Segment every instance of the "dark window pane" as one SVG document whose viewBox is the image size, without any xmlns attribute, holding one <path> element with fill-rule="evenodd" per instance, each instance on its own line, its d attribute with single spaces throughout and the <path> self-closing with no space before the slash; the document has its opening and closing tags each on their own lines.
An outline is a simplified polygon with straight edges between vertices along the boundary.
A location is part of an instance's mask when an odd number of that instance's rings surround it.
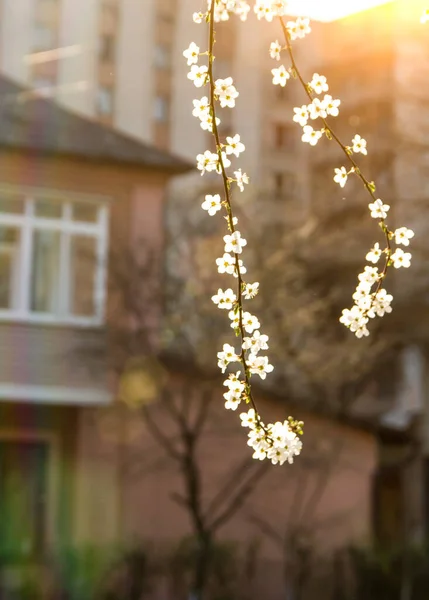
<svg viewBox="0 0 429 600">
<path fill-rule="evenodd" d="M 18 228 L 14 227 L 10 227 L 0 226 L 0 309 L 10 309 L 14 308 L 17 300 L 17 294 L 19 271 L 19 260 L 20 232 Z"/>
<path fill-rule="evenodd" d="M 48 218 L 59 219 L 62 217 L 62 213 L 63 207 L 62 203 L 48 200 L 35 200 L 35 215 L 39 217 Z"/>
<path fill-rule="evenodd" d="M 0 441 L 0 556 L 11 559 L 37 556 L 43 551 L 46 540 L 46 525 L 48 490 L 48 445 L 43 442 L 22 442 Z"/>
<path fill-rule="evenodd" d="M 24 200 L 21 196 L 17 195 L 10 194 L 6 194 L 0 193 L 0 213 L 18 214 L 22 214 L 24 211 Z"/>
<path fill-rule="evenodd" d="M 35 230 L 33 238 L 33 254 L 32 275 L 31 298 L 31 310 L 38 312 L 44 312 L 54 314 L 58 312 L 59 290 L 60 260 L 60 236 L 59 232 L 44 230 Z"/>
<path fill-rule="evenodd" d="M 96 263 L 96 242 L 94 238 L 78 235 L 73 235 L 71 239 L 71 314 L 78 316 L 94 316 L 95 312 L 94 296 Z"/>
<path fill-rule="evenodd" d="M 96 223 L 98 219 L 98 210 L 99 210 L 97 205 L 83 202 L 77 202 L 72 204 L 72 217 L 74 221 L 84 222 L 89 223 Z"/>
</svg>

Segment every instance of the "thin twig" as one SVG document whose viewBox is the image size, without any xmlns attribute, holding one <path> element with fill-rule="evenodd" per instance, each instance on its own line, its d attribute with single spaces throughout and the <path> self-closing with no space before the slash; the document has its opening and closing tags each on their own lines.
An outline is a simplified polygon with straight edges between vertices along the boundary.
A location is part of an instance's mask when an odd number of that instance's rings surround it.
<svg viewBox="0 0 429 600">
<path fill-rule="evenodd" d="M 256 485 L 259 483 L 263 476 L 267 474 L 269 470 L 269 465 L 264 460 L 258 467 L 246 483 L 238 490 L 225 509 L 211 524 L 211 530 L 216 531 L 219 527 L 227 522 L 245 502 L 248 496 Z"/>
<path fill-rule="evenodd" d="M 183 455 L 179 451 L 178 452 L 170 442 L 169 438 L 166 437 L 162 432 L 155 421 L 150 414 L 150 412 L 147 407 L 143 407 L 142 412 L 150 433 L 155 438 L 168 453 L 171 457 L 180 462 L 184 461 L 183 460 Z"/>
</svg>

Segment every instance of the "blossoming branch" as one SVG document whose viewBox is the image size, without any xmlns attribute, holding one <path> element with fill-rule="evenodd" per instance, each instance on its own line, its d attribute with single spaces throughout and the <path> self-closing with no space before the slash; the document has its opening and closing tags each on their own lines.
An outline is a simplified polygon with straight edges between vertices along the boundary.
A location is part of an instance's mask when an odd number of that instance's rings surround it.
<svg viewBox="0 0 429 600">
<path fill-rule="evenodd" d="M 369 335 L 368 322 L 376 316 L 380 317 L 392 311 L 391 303 L 394 297 L 382 287 L 389 268 L 410 267 L 411 254 L 399 247 L 393 250 L 392 244 L 408 246 L 414 234 L 412 230 L 402 227 L 391 231 L 386 220 L 390 206 L 377 197 L 375 184 L 366 178 L 354 157 L 357 154 L 367 155 L 367 142 L 357 133 L 353 138 L 350 145 L 343 144 L 331 126 L 330 119 L 339 115 L 339 108 L 341 101 L 327 94 L 329 87 L 325 76 L 314 73 L 310 83 L 305 81 L 298 67 L 293 53 L 292 42 L 307 35 L 310 31 L 309 19 L 299 19 L 295 21 L 285 22 L 283 15 L 278 15 L 284 39 L 283 47 L 277 40 L 270 45 L 270 56 L 280 62 L 282 50 L 287 52 L 291 65 L 288 70 L 282 65 L 278 68 L 272 69 L 273 84 L 285 86 L 291 75 L 300 82 L 310 103 L 294 108 L 293 120 L 303 128 L 302 142 L 315 146 L 323 136 L 337 143 L 343 152 L 348 164 L 334 169 L 334 181 L 343 188 L 346 184 L 349 176 L 358 176 L 371 199 L 368 205 L 371 217 L 377 220 L 384 235 L 385 243 L 384 249 L 377 242 L 366 256 L 366 260 L 374 265 L 384 256 L 384 266 L 380 269 L 376 266 L 365 266 L 363 272 L 359 274 L 357 288 L 353 295 L 354 304 L 351 309 L 344 309 L 339 321 L 351 330 L 359 338 Z M 320 129 L 314 129 L 309 120 L 321 124 Z"/>
<path fill-rule="evenodd" d="M 247 242 L 238 228 L 238 218 L 233 214 L 232 197 L 234 191 L 243 191 L 250 179 L 239 167 L 234 167 L 231 174 L 228 170 L 244 151 L 245 147 L 238 133 L 221 140 L 218 127 L 221 119 L 217 116 L 218 108 L 233 108 L 239 93 L 231 77 L 216 80 L 214 72 L 215 23 L 228 18 L 232 12 L 245 21 L 250 8 L 247 2 L 239 0 L 208 0 L 207 12 L 194 13 L 193 20 L 197 23 L 207 23 L 209 30 L 209 49 L 203 53 L 193 41 L 183 53 L 190 68 L 188 76 L 197 88 L 208 88 L 206 95 L 193 101 L 193 115 L 199 119 L 202 129 L 212 133 L 215 144 L 215 152 L 209 149 L 197 155 L 197 167 L 202 173 L 213 172 L 220 174 L 223 186 L 223 194 L 206 195 L 202 207 L 211 217 L 223 210 L 226 214 L 228 232 L 224 236 L 224 254 L 216 260 L 218 272 L 235 278 L 234 288 L 219 289 L 211 299 L 219 309 L 227 311 L 231 327 L 240 343 L 240 348 L 225 342 L 218 354 L 218 365 L 223 373 L 235 362 L 241 369 L 229 374 L 223 385 L 228 389 L 224 392 L 225 408 L 235 411 L 243 401 L 250 407 L 240 415 L 242 426 L 248 428 L 248 445 L 253 448 L 253 457 L 261 460 L 268 458 L 274 464 L 292 463 L 295 456 L 300 453 L 302 445 L 300 438 L 303 424 L 290 418 L 284 422 L 264 423 L 256 405 L 251 386 L 251 377 L 257 375 L 263 379 L 274 370 L 266 354 L 260 354 L 268 350 L 268 336 L 262 333 L 259 319 L 245 308 L 245 304 L 256 296 L 259 290 L 259 283 L 245 281 L 246 270 L 242 258 Z M 200 64 L 201 57 L 206 57 L 206 64 Z"/>
<path fill-rule="evenodd" d="M 202 129 L 212 133 L 215 144 L 215 152 L 208 149 L 197 156 L 197 167 L 203 174 L 211 171 L 219 174 L 223 184 L 223 194 L 206 195 L 202 207 L 211 216 L 225 210 L 228 232 L 224 237 L 224 255 L 216 260 L 218 272 L 236 278 L 235 288 L 219 289 L 212 299 L 219 309 L 227 310 L 231 326 L 240 342 L 240 349 L 226 342 L 218 355 L 218 365 L 224 374 L 231 364 L 238 363 L 241 370 L 231 373 L 224 382 L 227 390 L 224 394 L 226 409 L 236 410 L 243 400 L 251 409 L 240 415 L 243 426 L 249 428 L 248 443 L 254 450 L 253 457 L 261 460 L 268 458 L 275 464 L 291 463 L 301 450 L 302 423 L 290 418 L 283 422 L 264 424 L 252 394 L 251 377 L 257 374 L 263 379 L 274 370 L 267 356 L 259 353 L 268 349 L 268 336 L 261 333 L 259 319 L 244 308 L 244 301 L 251 300 L 259 291 L 259 282 L 249 283 L 244 279 L 246 271 L 242 258 L 247 242 L 238 228 L 238 218 L 233 214 L 232 195 L 237 189 L 242 192 L 249 181 L 248 175 L 234 165 L 233 176 L 228 170 L 245 149 L 239 134 L 220 139 L 218 108 L 234 108 L 239 93 L 231 77 L 216 80 L 214 72 L 215 23 L 228 20 L 232 14 L 245 21 L 251 8 L 247 0 L 207 0 L 207 11 L 194 13 L 193 21 L 198 24 L 207 23 L 209 31 L 209 48 L 203 53 L 193 41 L 183 53 L 190 67 L 188 77 L 197 88 L 208 88 L 206 95 L 193 101 L 193 115 L 199 119 Z M 390 266 L 397 268 L 410 266 L 411 254 L 399 247 L 394 249 L 392 244 L 408 246 L 414 233 L 405 227 L 391 231 L 386 221 L 390 207 L 377 197 L 375 184 L 363 175 L 354 157 L 357 153 L 367 155 L 367 142 L 358 134 L 354 135 L 350 145 L 343 144 L 330 126 L 330 119 L 339 115 L 340 100 L 326 93 L 329 89 L 326 77 L 315 73 L 309 83 L 305 81 L 296 63 L 291 43 L 305 37 L 311 30 L 309 20 L 304 18 L 286 22 L 287 0 L 255 0 L 254 11 L 258 19 L 279 20 L 284 40 L 272 42 L 269 49 L 271 58 L 280 62 L 283 51 L 288 55 L 290 64 L 288 68 L 283 65 L 272 69 L 273 84 L 284 87 L 292 77 L 301 83 L 309 102 L 294 109 L 293 120 L 303 128 L 302 142 L 315 146 L 323 136 L 335 141 L 343 151 L 348 165 L 335 168 L 334 181 L 344 188 L 350 175 L 358 176 L 370 196 L 369 209 L 371 217 L 377 220 L 385 238 L 384 249 L 377 242 L 365 257 L 374 266 L 384 256 L 384 268 L 368 265 L 358 277 L 359 282 L 353 296 L 354 304 L 351 309 L 344 309 L 340 321 L 359 337 L 369 335 L 367 325 L 370 319 L 391 312 L 392 297 L 382 286 Z M 322 126 L 316 129 L 308 123 L 314 121 Z M 206 57 L 206 64 L 200 64 L 201 57 Z"/>
</svg>

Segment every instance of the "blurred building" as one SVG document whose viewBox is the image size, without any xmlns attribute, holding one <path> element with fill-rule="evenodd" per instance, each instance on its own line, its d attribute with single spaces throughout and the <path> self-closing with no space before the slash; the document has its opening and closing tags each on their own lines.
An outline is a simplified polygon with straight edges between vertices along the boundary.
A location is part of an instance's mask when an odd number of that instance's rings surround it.
<svg viewBox="0 0 429 600">
<path fill-rule="evenodd" d="M 186 520 L 178 505 L 171 509 L 170 494 L 180 489 L 181 482 L 169 472 L 152 472 L 141 482 L 122 485 L 122 452 L 106 446 L 97 422 L 113 395 L 107 381 L 76 356 L 77 347 L 90 345 L 103 328 L 106 294 L 104 262 L 114 241 L 124 236 L 134 242 L 142 233 L 162 241 L 165 188 L 175 174 L 189 172 L 189 165 L 154 146 L 194 162 L 195 155 L 207 148 L 209 137 L 191 116 L 192 98 L 204 95 L 188 81 L 182 51 L 194 40 L 205 48 L 206 29 L 192 24 L 193 0 L 2 0 L 0 7 L 0 72 L 59 103 L 62 109 L 3 79 L 0 88 L 0 143 L 2 150 L 0 188 L 0 339 L 3 347 L 0 368 L 0 474 L 9 486 L 10 499 L 21 496 L 16 513 L 0 503 L 0 514 L 14 514 L 0 522 L 1 538 L 7 539 L 10 531 L 21 532 L 14 541 L 24 554 L 43 552 L 59 541 L 85 542 L 130 539 L 135 535 L 168 539 L 188 533 Z M 367 138 L 370 157 L 366 162 L 384 198 L 392 198 L 395 221 L 412 226 L 424 241 L 427 167 L 426 131 L 429 126 L 426 109 L 427 34 L 409 10 L 410 2 L 403 1 L 330 24 L 315 24 L 313 35 L 297 46 L 297 58 L 308 78 L 315 70 L 327 75 L 333 94 L 343 100 L 338 130 L 342 139 L 350 140 L 356 132 Z M 290 220 L 292 215 L 329 217 L 335 228 L 341 229 L 344 193 L 358 211 L 368 204 L 356 187 L 343 192 L 332 183 L 331 170 L 340 163 L 332 143 L 312 150 L 300 142 L 300 127 L 291 121 L 292 109 L 305 101 L 297 84 L 280 89 L 271 85 L 269 43 L 281 34 L 253 19 L 244 24 L 234 21 L 219 26 L 216 67 L 218 77 L 233 75 L 240 94 L 235 111 L 222 111 L 222 136 L 239 132 L 247 148 L 241 164 L 251 175 L 257 195 L 266 202 L 266 214 Z M 414 339 L 395 366 L 395 374 L 371 386 L 361 399 L 359 419 L 370 417 L 385 428 L 386 440 L 379 453 L 388 468 L 377 480 L 377 510 L 386 517 L 385 536 L 396 541 L 412 530 L 419 540 L 428 518 L 427 497 L 423 491 L 429 446 L 424 316 L 427 298 L 417 291 L 418 302 L 412 303 Z M 306 415 L 311 437 L 322 445 L 327 432 L 346 446 L 346 462 L 329 482 L 320 517 L 328 523 L 339 513 L 347 516 L 329 533 L 337 545 L 371 537 L 371 491 L 378 456 L 373 434 L 360 426 L 333 422 L 325 417 Z M 230 448 L 220 436 L 211 464 L 215 488 L 229 466 Z M 371 239 L 366 232 L 354 236 L 340 271 L 354 269 Z M 255 510 L 265 510 L 277 525 L 278 481 L 269 499 L 261 492 L 255 500 Z M 409 274 L 423 284 L 425 273 L 424 243 L 415 242 L 418 260 Z M 200 187 L 200 175 L 190 172 L 175 185 L 178 190 Z M 245 517 L 240 517 L 229 530 L 240 539 L 252 532 Z M 141 454 L 155 451 L 146 433 L 136 448 Z M 118 436 L 117 422 L 106 426 L 105 437 Z M 96 267 L 77 258 L 97 255 Z M 125 419 L 124 437 L 134 422 Z M 291 500 L 282 486 L 282 503 Z M 418 453 L 408 452 L 417 439 Z M 397 292 L 405 287 L 403 273 Z"/>
<path fill-rule="evenodd" d="M 0 142 L 2 150 L 0 184 L 0 340 L 2 357 L 0 371 L 0 561 L 21 554 L 30 560 L 87 529 L 87 523 L 78 523 L 86 511 L 88 488 L 84 481 L 90 474 L 97 455 L 86 449 L 85 422 L 91 419 L 91 408 L 109 405 L 114 395 L 107 368 L 89 369 L 83 354 L 102 343 L 106 311 L 107 277 L 106 264 L 110 250 L 118 238 L 131 243 L 144 233 L 157 244 L 163 243 L 160 229 L 166 185 L 170 178 L 191 168 L 187 162 L 68 111 L 1 77 L 0 82 L 1 123 Z M 109 501 L 106 497 L 95 510 L 107 510 L 104 527 L 111 521 Z"/>
<path fill-rule="evenodd" d="M 314 42 L 318 50 L 313 56 L 312 69 L 327 76 L 332 95 L 341 99 L 340 117 L 331 121 L 335 131 L 344 144 L 348 145 L 356 132 L 368 141 L 368 157 L 359 156 L 358 162 L 365 176 L 376 183 L 378 196 L 392 206 L 388 220 L 391 228 L 407 225 L 417 234 L 412 242 L 413 265 L 410 270 L 389 274 L 389 287 L 395 298 L 394 310 L 385 325 L 396 330 L 403 349 L 388 370 L 379 375 L 378 381 L 362 403 L 356 402 L 354 410 L 379 422 L 387 435 L 381 436 L 379 476 L 376 481 L 375 529 L 385 539 L 421 541 L 427 535 L 429 519 L 428 454 L 428 324 L 426 316 L 428 309 L 427 229 L 429 221 L 428 196 L 427 132 L 429 124 L 426 81 L 429 73 L 427 29 L 418 22 L 424 3 L 399 0 L 331 23 L 319 24 L 314 31 Z M 357 178 L 350 178 L 343 191 L 332 180 L 334 168 L 348 163 L 337 145 L 323 140 L 323 146 L 308 154 L 311 189 L 311 213 L 317 215 L 327 235 L 338 234 L 337 246 L 323 249 L 318 254 L 321 267 L 336 264 L 337 276 L 346 277 L 351 270 L 360 271 L 366 249 L 372 246 L 378 235 L 367 218 L 368 195 Z"/>
<path fill-rule="evenodd" d="M 166 186 L 170 178 L 193 168 L 188 162 L 65 109 L 2 77 L 0 81 L 1 130 L 0 233 L 0 339 L 2 359 L 0 366 L 0 590 L 4 598 L 20 598 L 30 575 L 35 586 L 47 584 L 57 577 L 59 554 L 71 548 L 97 547 L 99 552 L 143 539 L 152 539 L 170 549 L 189 534 L 188 513 L 174 499 L 184 491 L 181 471 L 150 432 L 150 424 L 114 402 L 118 391 L 117 380 L 104 361 L 106 324 L 131 323 L 136 331 L 135 313 L 120 311 L 107 283 L 114 262 L 106 269 L 109 252 L 125 247 L 132 257 L 143 237 L 161 258 L 164 241 L 164 207 Z M 254 497 L 244 489 L 247 508 L 221 529 L 220 536 L 248 545 L 262 533 L 250 519 L 265 516 L 273 528 L 281 519 L 286 531 L 299 529 L 333 549 L 371 536 L 370 494 L 376 462 L 375 435 L 364 426 L 303 412 L 310 440 L 297 479 L 286 484 L 296 471 L 273 468 Z M 182 393 L 179 404 L 196 395 L 201 386 L 209 390 L 215 410 L 211 423 L 217 427 L 201 440 L 204 478 L 204 501 L 214 500 L 231 478 L 232 469 L 251 462 L 243 429 L 236 420 L 234 428 L 223 407 L 221 378 L 214 383 L 191 365 L 166 365 L 171 379 L 167 390 L 173 400 Z M 164 390 L 158 389 L 151 365 L 142 378 L 122 380 L 118 390 L 128 402 L 152 401 L 153 417 L 174 443 L 169 416 L 162 413 Z M 275 542 L 266 541 L 258 573 L 258 594 L 273 600 L 283 595 L 282 565 Z M 261 401 L 269 420 L 288 416 L 284 398 L 265 396 Z M 159 316 L 159 306 L 137 304 L 143 315 Z M 121 266 L 131 273 L 132 259 Z M 126 343 L 115 350 L 129 354 Z M 132 288 L 128 303 L 137 300 Z M 138 281 L 144 289 L 149 282 L 143 278 Z M 299 497 L 301 477 L 306 483 Z M 298 520 L 297 496 L 302 514 Z M 138 342 L 145 343 L 145 329 Z M 303 510 L 306 495 L 310 506 Z M 329 527 L 329 545 L 324 531 Z M 283 509 L 287 504 L 291 518 Z"/>
</svg>

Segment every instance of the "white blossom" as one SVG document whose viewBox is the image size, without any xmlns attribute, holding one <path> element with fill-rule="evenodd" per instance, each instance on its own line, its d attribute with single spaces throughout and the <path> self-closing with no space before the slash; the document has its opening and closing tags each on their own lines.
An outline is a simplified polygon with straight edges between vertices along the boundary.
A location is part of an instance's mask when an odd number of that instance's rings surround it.
<svg viewBox="0 0 429 600">
<path fill-rule="evenodd" d="M 366 260 L 375 264 L 376 263 L 378 262 L 382 254 L 382 251 L 380 247 L 379 243 L 375 243 L 374 247 L 368 252 L 366 256 Z"/>
<path fill-rule="evenodd" d="M 376 267 L 365 266 L 364 270 L 363 272 L 359 274 L 358 278 L 360 282 L 365 282 L 371 285 L 372 285 L 379 279 L 379 275 L 378 268 Z"/>
<path fill-rule="evenodd" d="M 348 177 L 348 173 L 345 167 L 343 166 L 340 168 L 335 168 L 335 175 L 333 179 L 337 183 L 343 188 L 345 185 L 347 181 Z"/>
<path fill-rule="evenodd" d="M 250 350 L 252 355 L 256 356 L 260 350 L 264 350 L 268 349 L 268 339 L 269 339 L 267 335 L 261 334 L 259 330 L 256 330 L 251 337 L 245 337 L 243 341 L 242 347 L 246 350 Z"/>
<path fill-rule="evenodd" d="M 292 41 L 300 38 L 304 38 L 304 37 L 311 32 L 310 21 L 308 18 L 304 18 L 298 17 L 297 21 L 291 21 L 287 22 L 286 27 Z"/>
<path fill-rule="evenodd" d="M 265 433 L 261 427 L 257 428 L 251 429 L 248 434 L 248 445 L 252 447 L 254 450 L 253 458 L 257 459 L 262 460 L 266 457 L 266 452 L 270 447 L 267 437 Z"/>
<path fill-rule="evenodd" d="M 215 81 L 215 89 L 214 91 L 215 95 L 219 100 L 221 107 L 228 107 L 233 108 L 235 105 L 235 100 L 239 94 L 234 85 L 232 77 L 229 77 L 225 79 L 219 79 Z"/>
<path fill-rule="evenodd" d="M 410 267 L 411 257 L 412 257 L 411 253 L 405 252 L 400 248 L 397 248 L 395 252 L 391 255 L 391 259 L 393 263 L 394 268 L 398 269 L 402 267 L 406 268 Z"/>
<path fill-rule="evenodd" d="M 245 299 L 250 299 L 254 298 L 257 294 L 258 292 L 259 284 L 260 283 L 256 282 L 252 284 L 246 284 L 243 294 Z"/>
<path fill-rule="evenodd" d="M 277 40 L 275 42 L 271 42 L 270 47 L 270 57 L 279 61 L 281 56 L 280 56 L 282 48 L 282 47 Z"/>
<path fill-rule="evenodd" d="M 244 412 L 240 414 L 241 424 L 244 427 L 249 427 L 253 428 L 256 424 L 257 420 L 255 411 L 252 407 L 247 413 L 244 413 Z"/>
<path fill-rule="evenodd" d="M 193 82 L 196 87 L 201 87 L 207 83 L 209 77 L 208 74 L 208 68 L 206 65 L 200 66 L 193 64 L 190 71 L 187 76 Z"/>
<path fill-rule="evenodd" d="M 192 111 L 192 115 L 198 118 L 202 119 L 206 119 L 209 117 L 210 109 L 210 104 L 207 96 L 205 96 L 199 100 L 197 99 L 193 99 L 194 110 Z"/>
<path fill-rule="evenodd" d="M 232 222 L 233 226 L 236 226 L 238 223 L 238 218 L 235 216 L 232 217 Z M 230 223 L 230 218 L 227 214 L 225 217 L 224 215 L 224 217 L 227 222 L 229 226 Z"/>
<path fill-rule="evenodd" d="M 222 274 L 224 273 L 233 274 L 235 267 L 235 258 L 228 253 L 224 253 L 223 257 L 216 259 L 216 263 L 218 267 L 218 272 Z"/>
<path fill-rule="evenodd" d="M 219 194 L 213 195 L 206 195 L 205 200 L 201 205 L 203 209 L 207 211 L 210 216 L 215 215 L 222 207 L 222 203 L 221 198 Z"/>
<path fill-rule="evenodd" d="M 230 380 L 229 390 L 222 395 L 226 400 L 225 404 L 225 408 L 232 410 L 236 410 L 240 404 L 245 385 L 244 383 L 238 380 Z"/>
<path fill-rule="evenodd" d="M 227 145 L 224 147 L 227 155 L 233 154 L 237 157 L 239 157 L 239 154 L 245 150 L 245 146 L 240 140 L 240 136 L 241 135 L 237 134 L 233 137 L 226 137 Z"/>
<path fill-rule="evenodd" d="M 308 122 L 309 114 L 307 105 L 303 105 L 303 106 L 294 108 L 295 116 L 294 114 L 293 121 L 294 121 L 298 123 L 302 126 L 304 127 L 307 123 Z"/>
<path fill-rule="evenodd" d="M 370 292 L 371 288 L 370 284 L 361 283 L 356 289 L 356 290 L 352 296 L 357 306 L 364 311 L 370 311 L 372 304 L 372 296 Z M 367 315 L 371 317 L 370 313 Z"/>
<path fill-rule="evenodd" d="M 371 217 L 378 219 L 385 219 L 387 216 L 387 212 L 389 211 L 390 207 L 389 205 L 383 203 L 381 199 L 377 199 L 374 203 L 369 203 L 369 208 L 371 212 Z"/>
<path fill-rule="evenodd" d="M 243 313 L 242 317 L 242 321 L 244 329 L 246 332 L 252 334 L 255 330 L 260 328 L 260 324 L 258 318 L 247 311 Z"/>
<path fill-rule="evenodd" d="M 231 322 L 230 325 L 232 329 L 237 330 L 240 328 L 240 311 L 232 310 L 228 313 L 229 318 Z"/>
<path fill-rule="evenodd" d="M 327 92 L 329 88 L 326 77 L 317 73 L 314 73 L 312 79 L 309 84 L 316 94 L 320 94 L 323 92 Z"/>
<path fill-rule="evenodd" d="M 366 149 L 367 144 L 366 140 L 361 137 L 361 136 L 356 134 L 353 139 L 352 142 L 352 148 L 353 152 L 357 153 L 361 153 L 365 155 L 367 155 L 367 147 Z"/>
<path fill-rule="evenodd" d="M 226 273 L 235 276 L 233 277 L 238 277 L 237 270 L 236 262 L 235 258 L 228 253 L 224 253 L 222 257 L 216 259 L 216 263 L 218 267 L 218 272 L 222 274 Z M 241 274 L 246 274 L 246 269 L 243 264 L 241 258 L 238 262 L 239 269 Z"/>
<path fill-rule="evenodd" d="M 363 324 L 359 326 L 354 332 L 357 338 L 361 338 L 365 336 L 369 336 L 369 331 L 366 326 L 367 325 Z"/>
<path fill-rule="evenodd" d="M 194 23 L 201 24 L 205 16 L 205 14 L 201 12 L 194 12 L 193 15 L 193 19 Z"/>
<path fill-rule="evenodd" d="M 227 253 L 232 252 L 236 254 L 242 253 L 242 248 L 247 245 L 247 241 L 243 238 L 241 238 L 241 233 L 236 230 L 231 234 L 225 235 L 223 239 L 225 243 L 225 252 Z"/>
<path fill-rule="evenodd" d="M 241 168 L 239 170 L 234 172 L 236 183 L 242 193 L 244 190 L 244 184 L 248 184 L 249 182 L 249 178 L 247 174 L 242 172 Z"/>
<path fill-rule="evenodd" d="M 273 80 L 272 81 L 273 85 L 279 85 L 283 87 L 285 87 L 286 84 L 288 79 L 290 78 L 290 74 L 288 70 L 282 65 L 278 68 L 275 68 L 271 70 L 273 76 Z"/>
<path fill-rule="evenodd" d="M 211 132 L 213 132 L 213 119 L 211 115 L 207 115 L 206 119 L 201 119 L 201 121 L 200 125 L 202 129 Z M 216 124 L 217 126 L 221 123 L 220 118 L 216 117 Z"/>
<path fill-rule="evenodd" d="M 410 242 L 410 238 L 411 240 L 414 236 L 414 232 L 412 230 L 405 227 L 401 227 L 401 228 L 396 229 L 394 233 L 395 239 L 396 244 L 401 244 L 405 246 L 409 246 Z"/>
<path fill-rule="evenodd" d="M 373 308 L 377 315 L 380 317 L 384 316 L 385 313 L 392 313 L 392 308 L 390 305 L 393 299 L 393 296 L 387 293 L 386 289 L 380 289 L 375 296 L 374 301 Z"/>
<path fill-rule="evenodd" d="M 250 373 L 257 374 L 264 380 L 266 377 L 266 375 L 274 370 L 274 368 L 268 361 L 270 360 L 265 356 L 263 357 L 250 354 L 247 360 L 247 364 L 249 368 Z"/>
<path fill-rule="evenodd" d="M 256 0 L 254 8 L 255 13 L 257 16 L 258 20 L 265 18 L 268 22 L 272 22 L 273 18 L 283 16 L 286 14 L 287 3 L 286 0 Z"/>
<path fill-rule="evenodd" d="M 219 158 L 217 154 L 207 150 L 202 154 L 197 155 L 197 166 L 198 170 L 201 170 L 203 176 L 205 171 L 214 171 L 218 169 Z"/>
<path fill-rule="evenodd" d="M 230 310 L 236 302 L 237 298 L 235 294 L 231 288 L 224 291 L 219 287 L 217 295 L 212 296 L 212 301 L 221 309 L 226 309 Z"/>
<path fill-rule="evenodd" d="M 229 388 L 235 383 L 235 382 L 240 381 L 241 373 L 242 372 L 238 371 L 235 373 L 231 373 L 229 374 L 227 379 L 223 382 L 223 385 Z"/>
<path fill-rule="evenodd" d="M 222 351 L 217 353 L 218 361 L 218 367 L 222 370 L 223 374 L 226 370 L 226 369 L 230 363 L 239 361 L 240 357 L 235 353 L 235 349 L 229 344 L 224 344 Z"/>
<path fill-rule="evenodd" d="M 311 104 L 308 105 L 308 109 L 309 113 L 311 119 L 323 118 L 327 118 L 327 114 L 324 102 L 322 101 L 318 98 L 314 98 Z"/>
<path fill-rule="evenodd" d="M 331 95 L 325 95 L 323 100 L 323 104 L 328 115 L 334 116 L 335 117 L 339 115 L 339 107 L 341 103 L 342 102 L 338 99 L 333 99 Z"/>
<path fill-rule="evenodd" d="M 306 142 L 313 146 L 315 146 L 323 134 L 323 131 L 315 130 L 314 130 L 312 126 L 306 125 L 303 129 L 304 132 L 301 138 L 303 142 Z"/>
<path fill-rule="evenodd" d="M 193 42 L 191 42 L 190 46 L 184 51 L 183 52 L 183 56 L 187 59 L 187 63 L 189 66 L 198 62 L 199 54 L 199 46 Z"/>
<path fill-rule="evenodd" d="M 362 337 L 360 334 L 365 335 L 364 332 L 365 327 L 369 319 L 365 314 L 364 310 L 359 307 L 355 305 L 350 310 L 345 308 L 342 312 L 342 315 L 339 321 L 348 327 L 349 327 L 351 331 L 355 333 L 359 331 L 358 337 Z"/>
</svg>

